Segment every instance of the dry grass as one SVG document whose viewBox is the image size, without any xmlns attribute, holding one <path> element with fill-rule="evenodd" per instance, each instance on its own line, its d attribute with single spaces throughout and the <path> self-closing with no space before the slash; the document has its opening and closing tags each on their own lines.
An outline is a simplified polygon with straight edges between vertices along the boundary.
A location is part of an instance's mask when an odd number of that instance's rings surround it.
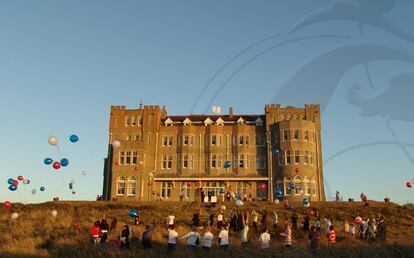
<svg viewBox="0 0 414 258">
<path fill-rule="evenodd" d="M 188 203 L 175 203 L 159 202 L 150 204 L 146 203 L 81 202 L 58 202 L 29 205 L 15 204 L 11 211 L 1 209 L 0 216 L 0 257 L 139 257 L 158 257 L 166 255 L 166 231 L 164 226 L 165 218 L 171 209 L 176 214 L 177 230 L 180 235 L 190 231 L 189 222 L 193 213 L 199 210 L 198 206 Z M 335 248 L 328 248 L 324 239 L 321 240 L 320 257 L 414 257 L 414 207 L 410 205 L 400 206 L 390 203 L 371 203 L 370 207 L 365 207 L 360 203 L 315 203 L 312 207 L 317 209 L 321 216 L 332 216 L 338 236 L 338 242 Z M 89 243 L 88 231 L 94 221 L 99 220 L 104 217 L 110 222 L 113 217 L 118 217 L 118 231 L 109 237 L 115 240 L 124 224 L 132 225 L 133 221 L 127 215 L 129 208 L 137 208 L 144 223 L 150 223 L 153 218 L 157 218 L 159 222 L 153 236 L 154 244 L 153 250 L 143 250 L 137 237 L 141 236 L 145 225 L 133 226 L 131 242 L 131 247 L 128 251 L 119 249 L 110 243 L 105 246 L 95 247 Z M 226 253 L 214 246 L 207 256 L 212 257 L 303 257 L 311 256 L 308 241 L 305 234 L 299 230 L 294 233 L 293 247 L 289 249 L 282 249 L 282 240 L 278 238 L 273 238 L 270 250 L 259 250 L 257 241 L 258 235 L 251 226 L 249 236 L 251 241 L 248 246 L 241 247 L 238 234 L 231 233 L 231 248 Z M 343 231 L 344 220 L 352 220 L 358 211 L 363 216 L 375 217 L 379 214 L 385 216 L 388 226 L 387 244 L 383 245 L 376 243 L 366 243 L 353 239 Z M 279 205 L 263 203 L 249 203 L 243 209 L 256 209 L 265 208 L 269 211 L 277 210 L 280 222 L 290 212 Z M 173 256 L 180 257 L 205 257 L 206 253 L 201 250 L 191 252 L 186 249 L 183 240 Z M 211 207 L 202 207 L 201 212 L 201 220 L 206 222 Z M 17 220 L 10 222 L 10 212 L 17 212 L 21 215 Z M 308 208 L 300 207 L 298 203 L 295 210 L 299 215 L 307 212 Z M 72 221 L 79 221 L 81 226 L 76 230 L 72 229 Z M 55 220 L 49 212 L 54 209 L 58 210 L 58 215 Z M 235 207 L 231 204 L 227 204 L 226 216 L 231 209 Z M 271 217 L 269 212 L 268 220 L 270 224 Z M 218 234 L 216 229 L 214 235 Z"/>
</svg>

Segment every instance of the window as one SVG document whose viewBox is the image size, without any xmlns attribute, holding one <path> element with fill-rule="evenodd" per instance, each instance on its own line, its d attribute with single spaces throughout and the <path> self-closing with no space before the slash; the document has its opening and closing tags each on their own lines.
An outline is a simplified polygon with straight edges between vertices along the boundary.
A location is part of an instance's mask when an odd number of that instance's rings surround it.
<svg viewBox="0 0 414 258">
<path fill-rule="evenodd" d="M 117 182 L 117 196 L 121 196 L 125 195 L 125 184 L 126 182 L 125 177 L 121 176 L 122 177 L 118 177 Z"/>
<path fill-rule="evenodd" d="M 135 126 L 136 124 L 136 119 L 133 115 L 131 118 L 130 116 L 130 122 L 131 126 Z"/>
<path fill-rule="evenodd" d="M 172 156 L 162 156 L 162 169 L 171 169 L 172 167 Z"/>
<path fill-rule="evenodd" d="M 309 151 L 305 151 L 304 160 L 304 164 L 308 164 L 309 162 Z"/>
<path fill-rule="evenodd" d="M 120 151 L 119 154 L 119 163 L 120 165 L 124 165 L 125 163 L 125 151 Z"/>
<path fill-rule="evenodd" d="M 309 141 L 309 131 L 305 130 L 307 131 L 304 131 L 304 139 L 305 141 Z"/>
<path fill-rule="evenodd" d="M 305 177 L 303 182 L 304 184 L 304 191 L 305 189 L 304 194 L 307 195 L 311 195 L 311 182 L 309 178 L 310 177 Z"/>
<path fill-rule="evenodd" d="M 299 138 L 299 130 L 294 130 L 294 140 L 298 140 Z"/>
<path fill-rule="evenodd" d="M 210 162 L 210 168 L 221 168 L 221 155 L 219 154 L 212 154 L 210 160 L 211 164 Z"/>
<path fill-rule="evenodd" d="M 249 145 L 249 136 L 247 135 L 239 135 L 239 145 Z"/>
<path fill-rule="evenodd" d="M 248 155 L 244 154 L 239 154 L 239 163 L 238 161 L 239 168 L 248 168 Z"/>
<path fill-rule="evenodd" d="M 315 196 L 316 196 L 316 185 L 314 177 L 313 179 L 312 177 L 311 181 L 312 195 Z"/>
<path fill-rule="evenodd" d="M 138 116 L 137 119 L 137 126 L 141 126 L 142 124 L 142 117 Z"/>
<path fill-rule="evenodd" d="M 290 150 L 286 150 L 285 152 L 286 160 L 285 164 L 288 165 L 292 164 L 291 163 L 291 152 Z"/>
<path fill-rule="evenodd" d="M 128 165 L 131 163 L 131 151 L 126 151 L 126 155 L 125 164 Z"/>
<path fill-rule="evenodd" d="M 183 139 L 183 146 L 191 146 L 193 145 L 194 137 L 195 136 L 185 135 L 184 135 L 182 139 Z"/>
<path fill-rule="evenodd" d="M 133 151 L 132 154 L 132 161 L 131 165 L 136 165 L 138 162 L 138 153 L 137 151 Z"/>
<path fill-rule="evenodd" d="M 128 196 L 135 196 L 136 192 L 136 187 L 137 183 L 136 182 L 136 178 L 133 176 L 132 176 L 128 178 L 128 182 L 127 193 Z"/>
<path fill-rule="evenodd" d="M 290 177 L 286 177 L 285 179 L 284 177 L 284 189 L 283 187 L 285 195 L 286 196 L 290 196 L 291 194 L 291 189 L 290 185 L 292 184 L 292 181 Z"/>
<path fill-rule="evenodd" d="M 296 150 L 294 151 L 295 155 L 295 164 L 299 164 L 300 162 L 300 151 L 298 150 Z"/>
<path fill-rule="evenodd" d="M 299 195 L 301 194 L 302 186 L 302 181 L 300 176 L 296 176 L 294 179 L 294 184 L 295 188 L 294 189 L 294 193 L 295 195 Z"/>
<path fill-rule="evenodd" d="M 288 141 L 289 139 L 289 130 L 284 130 L 283 133 L 283 139 L 284 141 Z"/>
<path fill-rule="evenodd" d="M 181 182 L 180 185 L 180 195 L 182 194 L 185 199 L 188 199 L 190 197 L 191 189 L 192 188 L 189 188 L 187 184 L 189 183 L 186 182 Z"/>
<path fill-rule="evenodd" d="M 313 165 L 314 163 L 314 154 L 313 150 L 310 154 L 310 164 Z"/>
<path fill-rule="evenodd" d="M 160 192 L 161 198 L 170 198 L 171 196 L 171 192 L 172 184 L 169 182 L 161 182 L 161 194 Z"/>
<path fill-rule="evenodd" d="M 265 156 L 260 155 L 256 157 L 256 169 L 262 169 L 260 170 L 266 169 L 266 167 Z"/>
<path fill-rule="evenodd" d="M 248 184 L 247 182 L 236 182 L 236 194 L 240 196 L 244 196 L 242 195 L 247 194 Z"/>
<path fill-rule="evenodd" d="M 171 147 L 172 146 L 172 142 L 173 138 L 172 136 L 164 136 L 163 139 L 163 146 Z"/>
<path fill-rule="evenodd" d="M 211 135 L 209 138 L 208 136 L 209 140 L 210 141 L 208 141 L 211 146 L 220 146 L 221 144 L 221 135 Z"/>
<path fill-rule="evenodd" d="M 125 126 L 129 126 L 130 121 L 129 116 L 126 116 L 125 119 Z"/>
<path fill-rule="evenodd" d="M 256 137 L 256 145 L 259 146 L 265 146 L 265 137 L 262 135 L 261 134 L 257 134 Z"/>
<path fill-rule="evenodd" d="M 192 166 L 192 155 L 184 154 L 183 156 L 182 163 L 183 161 L 182 166 L 184 168 L 190 168 L 191 170 Z"/>
</svg>

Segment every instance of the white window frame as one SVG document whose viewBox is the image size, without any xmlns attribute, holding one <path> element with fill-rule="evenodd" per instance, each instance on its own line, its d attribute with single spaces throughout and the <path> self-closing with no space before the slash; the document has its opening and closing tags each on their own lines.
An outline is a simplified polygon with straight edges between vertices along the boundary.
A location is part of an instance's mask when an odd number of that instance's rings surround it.
<svg viewBox="0 0 414 258">
<path fill-rule="evenodd" d="M 126 192 L 126 178 L 123 176 L 121 176 L 117 178 L 116 183 L 116 195 L 119 196 L 124 196 Z"/>
<path fill-rule="evenodd" d="M 294 150 L 294 164 L 300 164 L 300 150 Z"/>
<path fill-rule="evenodd" d="M 135 196 L 137 192 L 137 180 L 135 176 L 131 176 L 128 178 L 127 185 L 127 195 L 130 196 Z"/>
<path fill-rule="evenodd" d="M 164 199 L 168 199 L 171 198 L 172 187 L 172 183 L 170 182 L 161 182 L 160 189 L 160 197 Z"/>
</svg>

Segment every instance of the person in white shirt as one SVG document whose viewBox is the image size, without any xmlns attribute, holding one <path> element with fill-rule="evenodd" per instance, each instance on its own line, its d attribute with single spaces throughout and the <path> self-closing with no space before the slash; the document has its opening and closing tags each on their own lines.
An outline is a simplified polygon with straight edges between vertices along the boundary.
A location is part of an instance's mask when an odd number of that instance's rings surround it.
<svg viewBox="0 0 414 258">
<path fill-rule="evenodd" d="M 270 233 L 269 235 L 268 230 L 269 229 L 265 228 L 264 227 L 263 232 L 259 237 L 260 248 L 268 248 L 270 247 L 269 243 L 270 239 Z"/>
<path fill-rule="evenodd" d="M 211 227 L 207 227 L 205 232 L 202 238 L 202 246 L 203 250 L 210 250 L 212 245 L 212 242 L 214 237 L 212 233 L 211 232 Z"/>
<path fill-rule="evenodd" d="M 242 225 L 243 227 L 241 233 L 241 244 L 244 245 L 248 243 L 248 230 L 249 232 L 248 220 L 247 213 L 242 213 Z"/>
<path fill-rule="evenodd" d="M 220 211 L 217 217 L 217 227 L 220 231 L 223 225 L 223 211 Z"/>
<path fill-rule="evenodd" d="M 177 231 L 175 231 L 175 229 L 174 225 L 170 225 L 168 231 L 168 240 L 167 251 L 170 253 L 174 251 L 176 247 L 177 243 L 178 235 Z"/>
<path fill-rule="evenodd" d="M 175 216 L 174 216 L 172 211 L 171 210 L 168 216 L 166 221 L 167 227 L 168 228 L 173 225 L 174 225 L 174 222 Z"/>
<path fill-rule="evenodd" d="M 227 225 L 223 225 L 223 226 L 218 236 L 219 240 L 220 249 L 225 250 L 227 250 L 229 246 L 229 241 Z"/>
<path fill-rule="evenodd" d="M 191 232 L 181 237 L 180 239 L 187 239 L 187 247 L 192 250 L 196 249 L 197 246 L 199 241 L 199 233 L 197 231 L 197 227 L 194 226 Z"/>
<path fill-rule="evenodd" d="M 254 229 L 257 231 L 258 214 L 255 210 L 254 210 L 252 211 L 253 225 Z"/>
<path fill-rule="evenodd" d="M 278 216 L 276 212 L 277 211 L 273 211 L 272 221 L 273 225 L 273 230 L 275 231 L 277 230 L 278 220 Z"/>
</svg>

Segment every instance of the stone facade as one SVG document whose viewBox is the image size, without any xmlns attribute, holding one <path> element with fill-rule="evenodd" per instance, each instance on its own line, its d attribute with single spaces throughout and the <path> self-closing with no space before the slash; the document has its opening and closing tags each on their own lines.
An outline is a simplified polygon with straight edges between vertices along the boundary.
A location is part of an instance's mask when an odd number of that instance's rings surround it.
<svg viewBox="0 0 414 258">
<path fill-rule="evenodd" d="M 313 201 L 324 201 L 325 197 L 323 183 L 319 105 L 307 105 L 303 108 L 287 107 L 283 108 L 278 105 L 265 105 L 265 115 L 235 115 L 230 108 L 228 115 L 204 115 L 168 116 L 166 109 L 158 106 L 147 106 L 137 109 L 127 109 L 123 106 L 112 106 L 110 115 L 108 156 L 105 160 L 103 194 L 104 200 L 156 201 L 154 200 L 191 201 L 204 199 L 221 201 L 228 194 L 262 200 L 286 199 L 297 201 L 309 198 Z M 116 139 L 121 143 L 118 148 L 113 143 Z M 280 189 L 282 196 L 274 194 L 276 189 Z"/>
</svg>

